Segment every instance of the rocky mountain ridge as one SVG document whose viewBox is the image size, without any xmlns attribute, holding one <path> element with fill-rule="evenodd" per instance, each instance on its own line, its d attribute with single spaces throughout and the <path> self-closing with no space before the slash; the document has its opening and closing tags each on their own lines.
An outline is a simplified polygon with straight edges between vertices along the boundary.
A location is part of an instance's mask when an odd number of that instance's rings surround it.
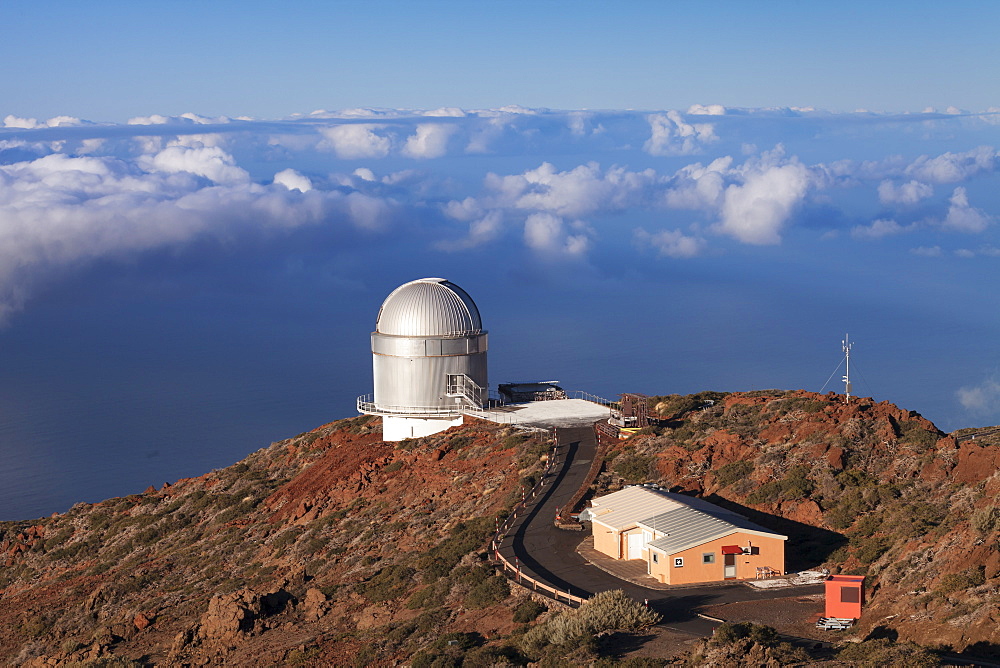
<svg viewBox="0 0 1000 668">
<path fill-rule="evenodd" d="M 428 438 L 383 444 L 378 421 L 364 416 L 335 422 L 260 450 L 233 466 L 136 495 L 76 506 L 66 513 L 33 521 L 0 523 L 0 662 L 16 665 L 520 665 L 541 659 L 564 665 L 597 660 L 594 647 L 553 648 L 538 640 L 557 619 L 558 605 L 541 603 L 497 576 L 484 560 L 484 548 L 496 521 L 540 475 L 549 437 L 477 420 Z M 983 429 L 944 434 L 920 415 L 883 402 L 804 392 L 762 391 L 655 397 L 650 403 L 663 422 L 613 446 L 592 493 L 600 494 L 634 482 L 654 482 L 726 505 L 790 536 L 787 566 L 867 575 L 868 608 L 853 636 L 891 638 L 959 651 L 995 652 L 1000 645 L 1000 437 Z"/>
<path fill-rule="evenodd" d="M 789 569 L 826 567 L 835 572 L 866 575 L 868 604 L 857 633 L 877 632 L 935 647 L 963 650 L 973 646 L 991 653 L 1000 648 L 1000 437 L 988 428 L 945 434 L 920 415 L 885 402 L 808 392 L 761 391 L 741 393 L 659 397 L 652 401 L 659 414 L 675 418 L 633 437 L 610 452 L 609 472 L 601 476 L 598 492 L 626 483 L 651 481 L 729 506 L 790 536 L 786 552 Z"/>
<path fill-rule="evenodd" d="M 378 421 L 364 417 L 339 421 L 260 450 L 231 467 L 127 497 L 76 506 L 64 514 L 29 522 L 0 522 L 0 661 L 17 665 L 60 665 L 74 662 L 120 660 L 138 665 L 277 664 L 302 660 L 330 665 L 362 665 L 406 659 L 429 639 L 459 629 L 482 634 L 513 628 L 512 611 L 520 599 L 508 599 L 506 585 L 474 556 L 483 550 L 495 518 L 519 496 L 521 479 L 538 471 L 548 439 L 477 420 L 438 436 L 395 444 L 382 443 Z M 472 609 L 464 600 L 483 580 L 504 596 L 481 590 Z M 406 630 L 387 642 L 385 625 Z"/>
</svg>

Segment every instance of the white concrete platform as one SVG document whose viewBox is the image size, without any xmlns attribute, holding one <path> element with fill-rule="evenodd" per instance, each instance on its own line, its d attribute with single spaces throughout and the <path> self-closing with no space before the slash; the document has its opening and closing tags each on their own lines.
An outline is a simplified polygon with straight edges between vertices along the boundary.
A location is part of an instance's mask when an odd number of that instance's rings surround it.
<svg viewBox="0 0 1000 668">
<path fill-rule="evenodd" d="M 606 406 L 581 399 L 564 399 L 512 404 L 494 410 L 481 412 L 468 412 L 473 416 L 504 424 L 515 424 L 546 428 L 587 426 L 602 418 L 607 419 L 610 415 L 610 409 Z"/>
<path fill-rule="evenodd" d="M 746 585 L 762 589 L 770 589 L 790 587 L 811 584 L 818 584 L 824 582 L 827 578 L 829 574 L 819 571 L 803 571 L 801 572 L 780 577 L 758 580 L 750 580 L 744 581 Z"/>
</svg>

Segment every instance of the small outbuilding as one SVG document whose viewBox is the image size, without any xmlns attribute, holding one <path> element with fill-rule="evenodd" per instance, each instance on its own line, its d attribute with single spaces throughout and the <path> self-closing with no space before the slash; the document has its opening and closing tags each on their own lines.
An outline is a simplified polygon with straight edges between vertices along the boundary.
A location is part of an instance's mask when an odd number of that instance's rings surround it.
<svg viewBox="0 0 1000 668">
<path fill-rule="evenodd" d="M 666 584 L 683 584 L 760 578 L 784 573 L 784 544 L 788 537 L 767 529 L 734 512 L 697 498 L 644 486 L 632 486 L 595 499 L 580 517 L 591 522 L 595 549 L 614 559 L 643 560 L 647 563 L 647 573 Z"/>
<path fill-rule="evenodd" d="M 860 618 L 863 604 L 863 594 L 864 576 L 840 575 L 832 575 L 825 582 L 825 617 L 830 618 L 856 620 Z"/>
</svg>

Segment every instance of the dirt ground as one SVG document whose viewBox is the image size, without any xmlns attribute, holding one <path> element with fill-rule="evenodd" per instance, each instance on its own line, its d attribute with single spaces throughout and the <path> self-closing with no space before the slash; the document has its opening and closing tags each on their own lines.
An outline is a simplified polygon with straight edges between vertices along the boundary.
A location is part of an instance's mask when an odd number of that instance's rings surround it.
<svg viewBox="0 0 1000 668">
<path fill-rule="evenodd" d="M 712 617 L 734 622 L 751 622 L 774 627 L 780 634 L 830 642 L 834 642 L 840 639 L 838 632 L 828 631 L 816 628 L 815 623 L 824 612 L 824 594 L 815 594 L 808 596 L 799 596 L 766 600 L 739 602 L 707 607 L 701 612 Z"/>
<path fill-rule="evenodd" d="M 675 662 L 679 665 L 684 663 L 684 658 L 693 648 L 699 637 L 659 627 L 655 627 L 647 634 L 638 638 L 610 638 L 604 648 L 605 652 L 620 658 L 645 657 L 666 659 Z"/>
</svg>

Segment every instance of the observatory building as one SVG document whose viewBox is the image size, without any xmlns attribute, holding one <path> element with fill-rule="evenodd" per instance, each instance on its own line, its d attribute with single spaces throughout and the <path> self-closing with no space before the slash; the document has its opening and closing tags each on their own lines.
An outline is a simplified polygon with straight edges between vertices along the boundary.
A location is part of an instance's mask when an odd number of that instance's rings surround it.
<svg viewBox="0 0 1000 668">
<path fill-rule="evenodd" d="M 407 283 L 393 290 L 382 304 L 371 339 L 373 358 L 374 395 L 358 398 L 357 407 L 359 412 L 383 417 L 383 440 L 390 441 L 427 436 L 462 423 L 464 410 L 481 410 L 487 398 L 487 332 L 483 330 L 479 311 L 471 296 L 458 286 L 442 278 L 424 278 Z"/>
</svg>

